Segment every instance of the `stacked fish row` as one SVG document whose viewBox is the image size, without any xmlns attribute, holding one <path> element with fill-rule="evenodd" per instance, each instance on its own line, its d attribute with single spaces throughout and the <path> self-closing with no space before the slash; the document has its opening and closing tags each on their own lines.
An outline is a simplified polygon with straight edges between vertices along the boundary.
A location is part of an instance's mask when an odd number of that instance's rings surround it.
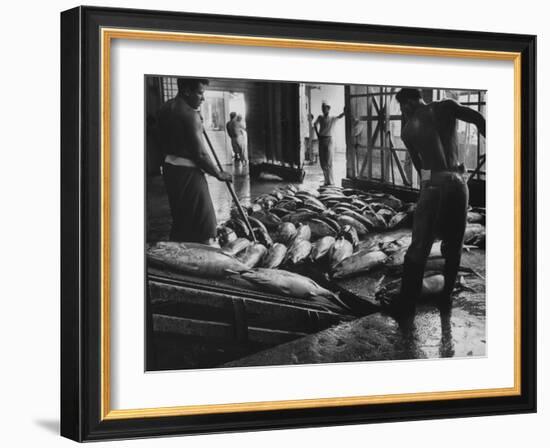
<svg viewBox="0 0 550 448">
<path fill-rule="evenodd" d="M 402 230 L 411 224 L 415 204 L 404 202 L 388 193 L 368 192 L 331 186 L 322 187 L 317 191 L 296 188 L 290 185 L 258 197 L 246 209 L 257 243 L 253 243 L 248 228 L 233 209 L 231 218 L 218 229 L 219 242 L 225 252 L 235 256 L 250 268 L 258 267 L 273 268 L 286 267 L 290 269 L 305 261 L 319 262 L 328 260 L 328 270 L 333 278 L 343 278 L 366 272 L 385 264 L 395 268 L 402 265 L 406 250 L 410 244 L 410 230 Z M 465 237 L 465 244 L 483 247 L 485 240 L 485 209 L 475 208 L 468 211 L 468 224 Z"/>
<path fill-rule="evenodd" d="M 233 277 L 243 279 L 265 291 L 286 296 L 316 301 L 329 309 L 345 309 L 337 295 L 306 277 L 293 272 L 298 265 L 307 262 L 317 263 L 321 271 L 328 271 L 333 278 L 338 279 L 368 272 L 382 266 L 389 269 L 401 267 L 407 249 L 411 241 L 411 231 L 408 227 L 414 207 L 390 195 L 331 187 L 323 187 L 317 192 L 288 186 L 257 198 L 246 208 L 257 243 L 254 243 L 246 225 L 233 209 L 231 219 L 218 228 L 219 248 L 193 243 L 160 242 L 148 247 L 148 257 L 152 263 L 189 274 L 209 278 Z M 468 214 L 468 222 L 464 244 L 485 247 L 485 209 L 471 209 Z M 441 262 L 441 245 L 439 241 L 433 247 L 427 264 Z"/>
<path fill-rule="evenodd" d="M 258 197 L 246 209 L 257 243 L 252 243 L 252 237 L 245 224 L 232 209 L 231 219 L 218 228 L 219 241 L 223 251 L 236 257 L 250 268 L 258 267 L 271 268 L 287 267 L 291 269 L 298 264 L 307 261 L 317 262 L 328 261 L 328 268 L 333 278 L 341 278 L 367 271 L 386 261 L 387 257 L 381 250 L 358 250 L 361 241 L 373 234 L 410 225 L 414 204 L 406 203 L 391 195 L 377 192 L 366 192 L 332 186 L 322 187 L 318 190 L 298 189 L 291 185 Z"/>
<path fill-rule="evenodd" d="M 159 242 L 147 248 L 148 261 L 152 264 L 162 268 L 177 271 L 195 276 L 210 278 L 223 278 L 232 277 L 245 280 L 268 292 L 284 296 L 310 300 L 330 310 L 341 312 L 346 310 L 346 306 L 341 302 L 336 294 L 322 287 L 309 278 L 295 273 L 277 269 L 261 268 L 252 269 L 235 257 L 223 251 L 219 248 L 197 243 Z"/>
</svg>

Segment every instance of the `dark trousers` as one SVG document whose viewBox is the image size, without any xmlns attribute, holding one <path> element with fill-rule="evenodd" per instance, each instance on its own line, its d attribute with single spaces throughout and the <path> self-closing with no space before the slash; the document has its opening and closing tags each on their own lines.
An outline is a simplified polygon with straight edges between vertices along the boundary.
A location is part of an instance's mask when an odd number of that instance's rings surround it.
<svg viewBox="0 0 550 448">
<path fill-rule="evenodd" d="M 435 239 L 438 235 L 442 239 L 441 251 L 445 261 L 444 275 L 445 279 L 445 284 L 443 293 L 445 298 L 450 298 L 456 279 L 462 253 L 464 233 L 466 225 L 468 201 L 468 187 L 460 174 L 452 172 L 432 173 L 432 180 L 422 181 L 420 195 L 414 215 L 412 242 L 405 256 L 401 295 L 408 300 L 416 300 L 421 292 L 425 265 Z"/>
<path fill-rule="evenodd" d="M 323 171 L 326 186 L 327 185 L 334 185 L 333 166 L 333 141 L 331 136 L 319 136 L 319 154 L 320 164 Z"/>
<path fill-rule="evenodd" d="M 231 138 L 231 142 L 235 160 L 239 161 L 243 159 L 243 148 L 238 139 L 236 138 Z"/>
<path fill-rule="evenodd" d="M 170 241 L 191 242 L 204 242 L 216 236 L 216 217 L 205 175 L 199 168 L 176 166 L 165 163 L 163 167 L 163 175 L 172 217 L 172 225 L 170 237 Z"/>
</svg>

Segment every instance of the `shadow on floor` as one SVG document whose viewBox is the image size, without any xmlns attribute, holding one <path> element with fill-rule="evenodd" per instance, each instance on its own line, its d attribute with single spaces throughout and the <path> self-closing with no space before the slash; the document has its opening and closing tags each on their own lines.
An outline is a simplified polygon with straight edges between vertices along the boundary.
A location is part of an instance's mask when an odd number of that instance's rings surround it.
<svg viewBox="0 0 550 448">
<path fill-rule="evenodd" d="M 57 434 L 61 433 L 60 432 L 60 424 L 59 420 L 54 419 L 48 420 L 50 419 L 36 419 L 38 420 L 34 420 L 34 423 L 39 427 L 50 433 Z"/>
</svg>

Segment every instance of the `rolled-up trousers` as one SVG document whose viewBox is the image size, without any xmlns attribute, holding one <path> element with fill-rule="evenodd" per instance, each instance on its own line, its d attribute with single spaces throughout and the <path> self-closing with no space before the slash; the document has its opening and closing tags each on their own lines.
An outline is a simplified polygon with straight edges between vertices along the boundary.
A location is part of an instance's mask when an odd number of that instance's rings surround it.
<svg viewBox="0 0 550 448">
<path fill-rule="evenodd" d="M 435 238 L 440 237 L 442 241 L 441 251 L 445 261 L 444 275 L 445 281 L 443 295 L 449 299 L 454 287 L 460 263 L 467 217 L 468 197 L 469 193 L 467 185 L 459 172 L 442 172 L 432 173 L 431 179 L 421 183 L 420 195 L 414 215 L 412 241 L 405 256 L 402 282 L 401 297 L 410 300 L 416 300 L 420 296 L 425 266 Z"/>
</svg>

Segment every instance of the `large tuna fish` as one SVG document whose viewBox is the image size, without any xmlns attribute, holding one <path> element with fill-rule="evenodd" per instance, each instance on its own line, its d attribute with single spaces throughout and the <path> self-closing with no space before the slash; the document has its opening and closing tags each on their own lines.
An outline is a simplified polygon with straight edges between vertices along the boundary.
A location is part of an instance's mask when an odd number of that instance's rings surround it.
<svg viewBox="0 0 550 448">
<path fill-rule="evenodd" d="M 311 238 L 314 240 L 321 238 L 325 236 L 331 236 L 335 237 L 337 235 L 337 231 L 334 228 L 324 221 L 319 219 L 310 219 L 307 223 L 311 230 Z"/>
<path fill-rule="evenodd" d="M 225 253 L 220 249 L 211 246 L 195 243 L 186 243 L 164 242 L 149 247 L 147 251 L 148 260 L 154 264 L 197 276 L 217 278 L 247 271 L 249 268 L 234 257 Z"/>
<path fill-rule="evenodd" d="M 284 218 L 286 222 L 287 221 L 290 222 L 296 225 L 302 222 L 305 222 L 317 216 L 319 214 L 316 212 L 311 210 L 301 209 L 300 211 L 296 211 L 288 215 Z"/>
<path fill-rule="evenodd" d="M 311 197 L 316 198 L 319 196 L 319 192 L 314 189 L 310 188 L 306 186 L 303 185 L 299 187 L 298 191 L 295 192 L 295 195 L 299 197 Z"/>
<path fill-rule="evenodd" d="M 485 236 L 486 238 L 485 228 L 482 224 L 473 223 L 467 225 L 465 231 L 464 240 L 464 244 L 469 245 L 474 245 L 482 248 L 485 247 Z"/>
<path fill-rule="evenodd" d="M 443 291 L 445 281 L 444 280 L 444 276 L 440 274 L 432 275 L 424 277 L 421 292 L 419 299 L 424 300 L 436 297 Z M 385 285 L 376 292 L 375 297 L 383 306 L 390 306 L 396 300 L 397 300 L 401 292 L 401 280 L 399 279 Z"/>
<path fill-rule="evenodd" d="M 296 228 L 294 224 L 290 222 L 282 222 L 278 227 L 274 239 L 278 242 L 287 245 L 292 241 L 295 236 L 297 232 Z"/>
<path fill-rule="evenodd" d="M 352 243 L 343 237 L 341 237 L 336 239 L 334 244 L 329 254 L 329 258 L 331 266 L 333 267 L 339 264 L 343 260 L 352 255 L 353 251 L 353 247 Z"/>
<path fill-rule="evenodd" d="M 400 210 L 403 206 L 403 202 L 397 198 L 391 195 L 386 196 L 378 199 L 378 202 L 384 204 L 394 210 Z"/>
<path fill-rule="evenodd" d="M 222 251 L 230 255 L 235 256 L 246 249 L 252 242 L 246 238 L 238 238 L 235 240 L 230 242 L 222 247 Z"/>
<path fill-rule="evenodd" d="M 270 235 L 267 231 L 267 230 L 260 228 L 254 228 L 253 230 L 256 241 L 262 244 L 267 247 L 271 247 L 273 243 L 273 241 Z"/>
<path fill-rule="evenodd" d="M 258 212 L 262 211 L 262 207 L 261 205 L 257 203 L 253 203 L 253 204 L 246 208 L 248 215 Z M 239 217 L 238 215 L 237 217 Z"/>
<path fill-rule="evenodd" d="M 362 273 L 366 273 L 386 263 L 388 257 L 383 251 L 375 251 L 371 252 L 367 251 L 360 251 L 344 259 L 333 268 L 333 278 L 344 278 L 353 276 Z"/>
<path fill-rule="evenodd" d="M 293 241 L 302 240 L 310 240 L 312 235 L 309 225 L 300 223 L 296 228 L 296 233 L 294 237 Z"/>
<path fill-rule="evenodd" d="M 256 212 L 251 216 L 259 221 L 268 229 L 273 229 L 277 227 L 282 221 L 278 216 L 269 212 L 261 211 L 263 212 Z"/>
<path fill-rule="evenodd" d="M 372 230 L 375 226 L 373 222 L 361 214 L 360 212 L 350 210 L 348 211 L 343 212 L 343 215 L 349 216 L 355 219 L 364 225 L 368 231 Z"/>
<path fill-rule="evenodd" d="M 330 192 L 331 193 L 322 193 L 319 197 L 318 199 L 326 205 L 327 200 L 328 201 L 334 201 L 338 202 L 344 199 L 344 201 L 347 197 L 342 194 L 338 193 L 334 193 Z"/>
<path fill-rule="evenodd" d="M 349 225 L 347 225 L 342 228 L 340 235 L 346 239 L 351 243 L 354 248 L 359 244 L 359 240 L 357 232 L 355 228 Z"/>
<path fill-rule="evenodd" d="M 362 212 L 362 215 L 371 222 L 373 223 L 375 231 L 376 230 L 384 230 L 387 228 L 387 224 L 385 219 L 381 216 L 377 214 L 374 212 L 372 212 L 366 208 L 364 208 Z"/>
<path fill-rule="evenodd" d="M 310 255 L 312 248 L 312 243 L 308 240 L 303 239 L 301 240 L 295 240 L 291 246 L 289 247 L 285 258 L 285 262 L 291 265 L 295 265 L 306 259 Z"/>
<path fill-rule="evenodd" d="M 293 212 L 283 207 L 274 207 L 269 211 L 273 214 L 274 214 L 280 218 L 284 221 L 285 220 L 284 218 Z"/>
<path fill-rule="evenodd" d="M 259 264 L 260 261 L 266 253 L 267 251 L 266 247 L 262 244 L 258 243 L 255 243 L 248 246 L 244 251 L 239 254 L 237 258 L 248 268 L 252 268 Z"/>
<path fill-rule="evenodd" d="M 229 243 L 237 239 L 237 236 L 233 229 L 230 228 L 225 226 L 222 226 L 217 229 L 217 233 L 218 241 L 221 246 L 224 246 Z"/>
<path fill-rule="evenodd" d="M 236 234 L 239 239 L 241 237 L 250 239 L 251 238 L 251 234 L 245 222 L 240 219 L 236 218 L 233 218 L 225 223 L 225 226 L 230 228 L 234 230 Z"/>
<path fill-rule="evenodd" d="M 311 258 L 313 261 L 317 261 L 321 259 L 326 255 L 327 255 L 332 248 L 335 242 L 335 238 L 332 236 L 326 236 L 321 238 L 314 243 L 311 252 Z"/>
<path fill-rule="evenodd" d="M 411 215 L 405 212 L 400 212 L 396 214 L 389 220 L 388 224 L 388 228 L 393 229 L 401 227 L 410 224 L 410 219 Z"/>
<path fill-rule="evenodd" d="M 266 268 L 276 268 L 280 266 L 285 258 L 287 251 L 287 247 L 283 244 L 279 243 L 275 243 L 268 251 L 263 258 L 260 264 L 261 267 Z"/>
<path fill-rule="evenodd" d="M 470 223 L 478 223 L 483 224 L 485 220 L 485 216 L 482 213 L 474 211 L 468 211 L 467 216 L 467 222 Z"/>
<path fill-rule="evenodd" d="M 359 208 L 360 209 L 362 209 L 368 205 L 367 202 L 364 201 L 358 198 L 354 197 L 352 200 L 351 205 L 352 205 Z"/>
<path fill-rule="evenodd" d="M 367 234 L 369 232 L 368 231 L 364 224 L 360 222 L 356 219 L 350 216 L 346 215 L 340 215 L 338 218 L 338 222 L 342 227 L 346 225 L 349 225 L 355 228 L 357 232 L 360 237 Z"/>
<path fill-rule="evenodd" d="M 284 195 L 282 191 L 278 189 L 276 189 L 271 192 L 272 197 L 273 196 L 276 197 L 278 201 L 282 200 Z"/>
<path fill-rule="evenodd" d="M 388 224 L 392 218 L 396 215 L 396 212 L 393 211 L 387 208 L 381 208 L 377 211 L 377 215 L 384 219 Z"/>
<path fill-rule="evenodd" d="M 391 254 L 390 253 L 386 262 L 386 266 L 390 268 L 394 268 L 402 266 L 404 263 L 404 259 L 408 249 L 408 247 L 401 247 L 400 249 L 393 251 Z"/>
<path fill-rule="evenodd" d="M 242 276 L 247 280 L 262 287 L 266 291 L 276 294 L 303 299 L 310 299 L 316 297 L 324 297 L 330 299 L 336 299 L 335 294 L 319 285 L 309 278 L 289 271 L 274 269 L 258 268 L 251 271 L 243 273 Z"/>
<path fill-rule="evenodd" d="M 407 248 L 410 246 L 412 239 L 412 234 L 408 234 L 402 236 L 397 239 L 388 242 L 384 242 L 380 244 L 380 249 L 388 255 L 389 255 L 403 248 Z"/>
<path fill-rule="evenodd" d="M 319 200 L 315 198 L 310 197 L 304 199 L 304 207 L 309 208 L 315 211 L 320 212 L 324 211 L 327 207 Z"/>
<path fill-rule="evenodd" d="M 284 208 L 284 209 L 293 211 L 297 209 L 301 204 L 303 202 L 299 199 L 293 197 L 286 200 L 279 202 L 275 208 Z"/>
<path fill-rule="evenodd" d="M 337 221 L 337 214 L 328 214 L 331 212 L 326 212 L 328 213 L 320 214 L 317 218 L 315 218 L 323 221 L 333 228 L 335 232 L 339 233 L 342 229 L 340 225 Z"/>
<path fill-rule="evenodd" d="M 392 217 L 396 212 L 397 214 L 396 210 L 389 206 L 383 203 L 377 202 L 370 202 L 370 205 L 372 209 L 376 212 L 377 212 L 384 209 L 389 211 L 392 213 Z"/>
<path fill-rule="evenodd" d="M 253 216 L 249 216 L 248 218 L 252 228 L 259 228 L 266 232 L 267 232 L 267 228 L 265 226 L 262 222 Z"/>
</svg>

